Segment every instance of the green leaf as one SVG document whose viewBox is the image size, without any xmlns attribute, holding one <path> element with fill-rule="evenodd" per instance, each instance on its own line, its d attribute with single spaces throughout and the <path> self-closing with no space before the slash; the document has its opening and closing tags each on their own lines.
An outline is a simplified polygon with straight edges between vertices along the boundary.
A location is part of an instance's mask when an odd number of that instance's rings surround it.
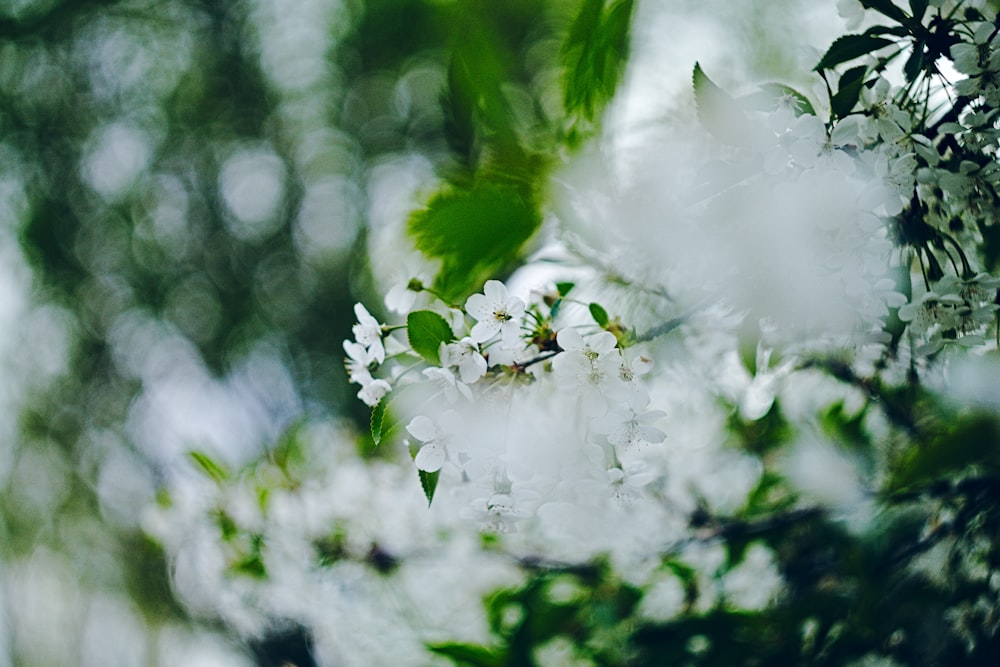
<svg viewBox="0 0 1000 667">
<path fill-rule="evenodd" d="M 919 40 L 914 43 L 912 52 L 906 62 L 903 69 L 906 79 L 911 82 L 915 80 L 922 70 L 924 66 L 925 44 L 924 40 Z"/>
<path fill-rule="evenodd" d="M 865 30 L 864 35 L 893 35 L 901 37 L 907 36 L 909 32 L 904 26 L 890 26 L 874 25 Z"/>
<path fill-rule="evenodd" d="M 739 107 L 737 102 L 710 79 L 696 62 L 693 73 L 693 85 L 698 119 L 702 126 L 717 139 L 731 145 L 740 146 L 747 144 L 749 122 Z"/>
<path fill-rule="evenodd" d="M 505 663 L 505 657 L 502 652 L 488 647 L 463 643 L 427 644 L 427 649 L 432 652 L 449 658 L 457 665 L 477 667 L 499 667 Z"/>
<path fill-rule="evenodd" d="M 841 76 L 838 85 L 838 91 L 831 99 L 831 110 L 837 118 L 842 118 L 851 113 L 858 101 L 865 76 L 868 70 L 867 66 L 862 65 L 850 69 Z"/>
<path fill-rule="evenodd" d="M 907 24 L 910 20 L 903 10 L 898 7 L 890 0 L 861 0 L 861 3 L 865 8 L 872 9 L 896 21 L 901 24 Z"/>
<path fill-rule="evenodd" d="M 482 183 L 471 187 L 445 190 L 433 197 L 425 209 L 415 212 L 409 220 L 408 229 L 418 249 L 427 255 L 441 260 L 441 269 L 435 280 L 435 288 L 447 299 L 455 301 L 465 296 L 516 259 L 521 248 L 540 226 L 541 215 L 534 197 L 526 187 L 499 183 Z"/>
<path fill-rule="evenodd" d="M 557 282 L 555 286 L 560 297 L 565 297 L 572 290 L 575 284 L 571 282 Z"/>
<path fill-rule="evenodd" d="M 895 44 L 891 40 L 871 35 L 859 34 L 841 36 L 833 42 L 818 64 L 814 67 L 814 71 L 819 71 L 825 69 L 830 69 L 840 64 L 877 50 Z"/>
<path fill-rule="evenodd" d="M 564 107 L 568 115 L 578 114 L 583 120 L 592 121 L 612 98 L 619 83 L 627 58 L 631 20 L 634 4 L 633 0 L 618 0 L 605 7 L 605 0 L 584 0 L 570 30 L 562 49 L 561 56 L 564 72 Z"/>
<path fill-rule="evenodd" d="M 306 418 L 300 418 L 287 427 L 269 453 L 270 460 L 283 471 L 288 473 L 290 468 L 304 464 L 307 456 L 303 450 L 302 436 L 306 425 Z"/>
<path fill-rule="evenodd" d="M 505 85 L 512 81 L 509 53 L 501 41 L 501 35 L 479 14 L 480 10 L 473 2 L 456 5 L 456 14 L 454 18 L 453 47 L 448 73 L 448 87 L 445 94 L 446 129 L 449 143 L 467 165 L 472 167 L 479 158 L 477 142 L 482 141 L 490 144 L 494 158 L 508 165 L 518 164 L 525 158 L 517 133 L 517 116 L 512 110 L 504 91 Z"/>
<path fill-rule="evenodd" d="M 675 558 L 671 558 L 664 562 L 664 566 L 685 584 L 692 584 L 696 582 L 698 573 L 696 569 L 685 563 Z"/>
<path fill-rule="evenodd" d="M 249 555 L 242 559 L 232 564 L 230 567 L 231 572 L 248 576 L 252 578 L 262 580 L 267 578 L 267 570 L 262 558 L 261 554 L 258 552 Z"/>
<path fill-rule="evenodd" d="M 915 21 L 921 21 L 928 7 L 928 0 L 909 0 L 909 4 Z"/>
<path fill-rule="evenodd" d="M 370 429 L 372 440 L 377 447 L 380 444 L 383 432 L 383 425 L 386 407 L 388 401 L 387 397 L 380 401 L 372 409 L 370 421 Z"/>
<path fill-rule="evenodd" d="M 439 478 L 440 474 L 440 470 L 429 472 L 422 470 L 418 470 L 418 474 L 420 483 L 428 503 L 429 506 L 432 502 Z"/>
<path fill-rule="evenodd" d="M 610 319 L 605 309 L 600 305 L 596 303 L 591 303 L 589 306 L 589 310 L 596 323 L 603 328 L 609 324 Z"/>
<path fill-rule="evenodd" d="M 222 482 L 226 480 L 231 476 L 227 469 L 203 452 L 199 451 L 189 451 L 188 455 L 201 469 L 213 479 L 218 482 Z"/>
<path fill-rule="evenodd" d="M 255 533 L 250 536 L 250 553 L 232 567 L 234 571 L 259 579 L 265 579 L 268 573 L 265 564 L 263 560 L 262 551 L 264 544 L 264 537 L 260 534 Z"/>
<path fill-rule="evenodd" d="M 920 446 L 912 446 L 902 458 L 890 479 L 890 489 L 901 490 L 916 485 L 932 482 L 969 469 L 974 466 L 988 474 L 995 474 L 1000 468 L 1000 455 L 996 446 L 1000 441 L 1000 423 L 994 414 L 975 413 L 955 422 L 947 432 Z"/>
<path fill-rule="evenodd" d="M 761 476 L 756 486 L 748 496 L 744 507 L 740 513 L 740 517 L 744 519 L 751 519 L 789 510 L 794 506 L 798 499 L 797 494 L 788 485 L 784 479 L 777 473 L 765 470 Z"/>
<path fill-rule="evenodd" d="M 410 346 L 416 352 L 427 362 L 434 365 L 440 365 L 439 349 L 442 342 L 446 343 L 454 340 L 454 336 L 450 326 L 442 316 L 432 311 L 424 310 L 411 312 L 407 318 L 407 334 Z"/>
</svg>

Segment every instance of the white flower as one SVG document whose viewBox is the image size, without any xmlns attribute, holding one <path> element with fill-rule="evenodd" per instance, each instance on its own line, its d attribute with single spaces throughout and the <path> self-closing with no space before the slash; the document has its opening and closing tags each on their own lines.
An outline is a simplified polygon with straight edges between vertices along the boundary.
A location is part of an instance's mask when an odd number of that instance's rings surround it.
<svg viewBox="0 0 1000 667">
<path fill-rule="evenodd" d="M 640 490 L 655 479 L 655 474 L 645 471 L 646 465 L 642 462 L 638 461 L 632 464 L 622 467 L 610 467 L 606 472 L 607 481 L 610 488 L 612 501 L 622 506 L 632 505 L 640 498 L 641 494 Z"/>
<path fill-rule="evenodd" d="M 557 341 L 564 351 L 552 359 L 552 369 L 564 382 L 564 386 L 582 395 L 586 412 L 596 411 L 600 414 L 606 409 L 608 392 L 618 388 L 616 384 L 620 383 L 622 360 L 616 348 L 617 341 L 613 334 L 603 331 L 585 340 L 575 329 L 563 329 L 557 333 Z"/>
<path fill-rule="evenodd" d="M 434 367 L 424 369 L 423 374 L 430 379 L 436 381 L 448 403 L 454 404 L 460 395 L 472 402 L 473 396 L 469 387 L 463 382 L 457 381 L 453 373 L 446 368 Z"/>
<path fill-rule="evenodd" d="M 390 311 L 402 314 L 408 314 L 413 308 L 418 296 L 423 290 L 423 286 L 426 281 L 425 276 L 419 276 L 395 284 L 389 289 L 384 298 L 384 302 L 386 306 Z"/>
<path fill-rule="evenodd" d="M 856 0 L 838 0 L 837 5 L 838 15 L 846 21 L 846 28 L 850 31 L 857 29 L 861 24 L 864 17 L 864 7 Z"/>
<path fill-rule="evenodd" d="M 950 53 L 955 67 L 959 72 L 969 75 L 979 75 L 986 71 L 995 71 L 1000 69 L 1000 35 L 994 35 L 994 26 L 989 22 L 982 22 L 976 28 L 973 38 L 973 43 L 961 42 L 950 47 Z"/>
<path fill-rule="evenodd" d="M 372 359 L 382 363 L 385 358 L 385 351 L 382 339 L 382 326 L 366 309 L 361 303 L 356 303 L 353 309 L 359 322 L 352 327 L 356 342 L 365 347 Z"/>
<path fill-rule="evenodd" d="M 453 435 L 458 432 L 460 425 L 460 418 L 457 412 L 450 410 L 443 413 L 439 418 L 440 426 L 426 416 L 416 416 L 407 424 L 406 429 L 412 436 L 423 443 L 415 458 L 415 464 L 418 469 L 427 472 L 434 472 L 440 470 L 448 458 L 448 447 Z"/>
<path fill-rule="evenodd" d="M 625 451 L 631 450 L 642 443 L 656 444 L 664 441 L 666 434 L 651 424 L 665 416 L 665 412 L 658 410 L 640 412 L 630 407 L 616 407 L 603 417 L 595 420 L 593 426 L 595 432 L 605 434 L 609 442 Z"/>
<path fill-rule="evenodd" d="M 345 366 L 348 372 L 350 382 L 364 385 L 372 381 L 372 377 L 368 368 L 372 361 L 372 358 L 367 349 L 359 343 L 347 340 L 343 340 L 343 344 L 344 350 L 348 357 L 345 361 Z"/>
<path fill-rule="evenodd" d="M 378 404 L 385 395 L 391 391 L 391 386 L 387 381 L 380 379 L 371 379 L 367 382 L 362 382 L 362 388 L 357 395 L 366 405 L 373 407 Z"/>
<path fill-rule="evenodd" d="M 459 341 L 451 343 L 441 343 L 439 351 L 442 366 L 449 367 L 458 367 L 462 383 L 470 384 L 479 380 L 487 372 L 487 361 L 479 351 L 478 344 L 470 337 L 466 337 Z"/>
<path fill-rule="evenodd" d="M 499 281 L 489 279 L 484 286 L 484 294 L 475 294 L 469 297 L 465 306 L 466 312 L 477 321 L 470 333 L 472 340 L 478 343 L 486 342 L 499 333 L 503 347 L 516 347 L 520 331 L 521 318 L 525 310 L 525 304 L 520 298 L 510 296 L 505 285 Z"/>
<path fill-rule="evenodd" d="M 649 402 L 649 395 L 643 386 L 635 379 L 652 371 L 653 362 L 649 357 L 639 356 L 629 362 L 622 356 L 619 369 L 619 377 L 626 391 L 624 400 L 630 408 L 639 409 L 645 407 Z"/>
<path fill-rule="evenodd" d="M 927 291 L 914 300 L 899 308 L 898 317 L 905 322 L 913 321 L 920 329 L 925 329 L 935 323 L 947 327 L 954 326 L 954 309 L 964 303 L 957 294 L 950 294 L 946 293 L 940 294 L 935 291 Z"/>
<path fill-rule="evenodd" d="M 896 216 L 903 210 L 904 204 L 912 196 L 916 178 L 917 161 L 914 154 L 904 154 L 892 158 L 886 150 L 868 154 L 872 162 L 872 167 L 875 177 L 862 194 L 861 203 L 875 211 L 881 204 L 887 216 Z"/>
<path fill-rule="evenodd" d="M 566 328 L 561 330 L 557 333 L 557 342 L 564 351 L 576 352 L 580 353 L 589 360 L 594 360 L 613 350 L 617 344 L 617 340 L 611 332 L 603 331 L 589 337 L 585 340 L 575 329 Z"/>
<path fill-rule="evenodd" d="M 722 588 L 727 602 L 733 607 L 740 609 L 758 610 L 763 609 L 779 595 L 783 583 L 774 559 L 773 553 L 764 543 L 756 542 L 748 547 L 741 562 L 726 573 L 722 581 Z"/>
<path fill-rule="evenodd" d="M 754 376 L 740 396 L 738 402 L 740 413 L 744 419 L 755 421 L 764 417 L 770 410 L 774 402 L 780 383 L 791 371 L 793 367 L 791 360 L 785 360 L 776 367 L 770 368 L 772 350 L 758 343 L 755 364 L 756 371 Z"/>
<path fill-rule="evenodd" d="M 516 364 L 523 364 L 537 357 L 540 353 L 537 345 L 533 344 L 525 346 L 520 339 L 517 345 L 511 348 L 499 347 L 490 348 L 488 355 L 488 366 L 512 366 Z M 536 364 L 528 368 L 529 372 L 536 372 L 540 369 L 540 365 Z"/>
<path fill-rule="evenodd" d="M 462 516 L 477 522 L 481 530 L 496 533 L 510 533 L 517 531 L 517 522 L 522 519 L 531 515 L 530 504 L 523 501 L 519 496 L 527 495 L 530 501 L 533 497 L 531 493 L 515 493 L 510 482 L 503 487 L 494 489 L 490 496 L 478 496 L 470 501 L 469 506 L 462 512 Z"/>
</svg>

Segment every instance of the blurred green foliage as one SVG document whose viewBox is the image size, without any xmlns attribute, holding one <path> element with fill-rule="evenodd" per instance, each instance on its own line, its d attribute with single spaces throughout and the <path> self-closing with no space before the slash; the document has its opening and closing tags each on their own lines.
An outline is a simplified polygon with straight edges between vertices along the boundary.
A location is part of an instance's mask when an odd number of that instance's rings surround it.
<svg viewBox="0 0 1000 667">
<path fill-rule="evenodd" d="M 355 300 L 374 301 L 367 257 L 373 171 L 394 158 L 416 154 L 433 166 L 439 187 L 407 221 L 414 244 L 442 264 L 434 287 L 457 303 L 487 278 L 507 273 L 540 226 L 546 182 L 556 157 L 597 135 L 603 110 L 620 85 L 634 9 L 631 0 L 390 1 L 277 3 L 216 0 L 19 0 L 0 7 L 0 236 L 15 243 L 28 265 L 18 289 L 59 315 L 28 333 L 43 340 L 29 370 L 5 376 L 5 394 L 25 394 L 6 416 L 14 435 L 1 451 L 5 470 L 0 489 L 0 559 L 11 574 L 0 582 L 10 606 L 37 593 L 41 622 L 10 620 L 0 664 L 78 664 L 75 648 L 57 648 L 68 630 L 49 619 L 84 618 L 87 595 L 119 596 L 151 637 L 161 624 L 199 624 L 174 600 L 166 557 L 142 534 L 140 507 L 157 499 L 160 482 L 198 465 L 218 481 L 264 452 L 285 475 L 296 466 L 294 427 L 303 417 L 342 414 L 378 436 L 384 430 L 352 396 L 341 363 Z M 439 644 L 431 649 L 462 664 L 528 664 L 537 645 L 564 635 L 600 664 L 843 664 L 877 648 L 911 664 L 997 664 L 995 636 L 976 637 L 980 650 L 970 659 L 958 641 L 934 632 L 962 601 L 995 594 L 963 557 L 987 539 L 984 560 L 995 555 L 1000 527 L 996 416 L 938 406 L 930 397 L 868 385 L 865 397 L 919 445 L 895 456 L 879 536 L 855 536 L 826 514 L 792 515 L 789 521 L 767 521 L 794 501 L 766 474 L 744 513 L 725 525 L 706 521 L 693 527 L 730 540 L 734 560 L 753 538 L 774 548 L 791 592 L 775 608 L 759 613 L 719 609 L 666 622 L 629 625 L 640 594 L 599 564 L 588 570 L 524 563 L 538 574 L 522 587 L 500 592 L 488 602 L 495 645 Z M 190 457 L 166 446 L 164 421 L 144 415 L 163 379 L 177 372 L 192 391 L 224 384 L 249 366 L 261 379 L 237 387 L 260 422 L 238 431 L 248 412 L 222 423 L 223 437 L 207 427 L 173 434 Z M 762 420 L 730 423 L 737 446 L 765 457 L 789 437 L 778 403 Z M 896 444 L 867 442 L 855 416 L 831 409 L 821 425 L 858 451 Z M 253 578 L 265 576 L 259 542 L 233 533 L 221 512 L 219 526 L 242 552 L 237 569 Z M 706 126 L 729 106 L 725 93 L 696 68 L 696 95 Z M 12 595 L 19 572 L 47 567 L 64 600 L 43 597 L 52 587 Z M 861 69 L 841 76 L 833 113 L 845 116 L 858 100 Z M 943 585 L 916 568 L 920 555 L 944 544 Z M 880 43 L 873 37 L 841 44 L 825 62 L 835 65 Z M 208 402 L 174 412 L 179 421 L 214 422 L 213 404 Z M 556 579 L 577 587 L 571 604 L 549 596 Z M 942 507 L 953 517 L 940 532 L 924 533 Z M 997 233 L 984 227 L 987 259 L 996 263 Z M 60 330 L 51 347 L 40 335 L 46 326 Z M 501 612 L 510 605 L 523 613 L 509 624 Z M 852 385 L 862 382 L 828 368 L 828 374 Z M 813 619 L 809 636 L 800 634 L 802 619 Z M 866 3 L 892 13 L 889 2 Z M 292 389 L 278 391 L 286 374 Z"/>
<path fill-rule="evenodd" d="M 3 498 L 1 559 L 28 560 L 43 546 L 69 555 L 76 578 L 88 580 L 77 534 L 42 527 L 83 520 L 96 531 L 87 538 L 106 567 L 124 574 L 112 588 L 162 619 L 185 619 L 164 582 L 168 564 L 140 534 L 138 507 L 156 498 L 158 481 L 199 465 L 218 474 L 270 446 L 275 434 L 303 415 L 348 414 L 365 430 L 369 415 L 352 398 L 342 368 L 341 341 L 349 336 L 351 305 L 371 288 L 365 249 L 370 178 L 376 165 L 413 153 L 431 161 L 443 187 L 409 223 L 417 246 L 444 263 L 436 285 L 454 299 L 464 298 L 474 284 L 505 270 L 539 226 L 543 179 L 574 113 L 592 133 L 624 63 L 630 3 L 560 2 L 435 2 L 428 0 L 296 3 L 295 8 L 267 2 L 104 0 L 49 2 L 22 0 L 0 9 L 0 165 L 24 191 L 18 218 L 7 223 L 31 269 L 29 288 L 35 303 L 58 306 L 66 360 L 57 380 L 39 384 L 18 408 L 17 441 L 6 455 L 32 465 L 31 475 L 7 477 Z M 152 394 L 173 371 L 196 387 L 222 385 L 253 363 L 284 370 L 294 383 L 280 400 L 264 378 L 255 404 L 264 425 L 233 451 L 215 439 L 179 443 L 195 452 L 193 461 L 164 446 Z M 139 494 L 122 501 L 133 509 L 118 521 L 107 520 L 112 486 L 101 466 L 111 460 L 128 461 L 118 474 L 137 474 Z M 31 509 L 19 485 L 52 484 L 59 490 L 43 509 Z M 32 660 L 25 645 L 40 638 L 14 641 L 14 660 Z M 603 83 L 591 92 L 584 78 L 598 69 Z M 574 41 L 561 51 L 564 34 L 575 21 Z M 210 413 L 186 416 L 194 423 L 214 418 Z M 209 432 L 192 427 L 181 440 Z M 560 94 L 561 76 L 571 85 Z"/>
</svg>

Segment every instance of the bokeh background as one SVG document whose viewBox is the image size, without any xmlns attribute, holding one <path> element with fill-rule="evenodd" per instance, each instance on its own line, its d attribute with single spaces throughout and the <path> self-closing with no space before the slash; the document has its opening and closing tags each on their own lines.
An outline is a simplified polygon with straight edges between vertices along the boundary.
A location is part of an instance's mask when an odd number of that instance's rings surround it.
<svg viewBox="0 0 1000 667">
<path fill-rule="evenodd" d="M 456 110 L 453 59 L 458 52 L 481 83 L 503 87 L 511 120 L 493 119 L 534 151 L 506 157 L 508 169 L 556 158 L 559 113 L 558 46 L 580 0 L 479 2 L 421 0 L 2 0 L 0 21 L 0 666 L 309 664 L 295 633 L 250 644 L 181 607 L 172 593 L 167 558 L 142 531 L 144 509 L 155 503 L 166 481 L 194 473 L 187 452 L 195 448 L 236 469 L 263 455 L 286 428 L 298 421 L 338 416 L 364 426 L 369 416 L 346 383 L 340 341 L 350 336 L 353 302 L 380 303 L 406 215 L 445 181 L 460 181 L 481 156 Z M 837 29 L 835 2 L 640 2 L 633 37 L 632 85 L 614 110 L 618 121 L 637 128 L 689 105 L 689 72 L 698 58 L 721 84 L 778 76 L 791 84 L 808 81 L 809 68 Z"/>
</svg>

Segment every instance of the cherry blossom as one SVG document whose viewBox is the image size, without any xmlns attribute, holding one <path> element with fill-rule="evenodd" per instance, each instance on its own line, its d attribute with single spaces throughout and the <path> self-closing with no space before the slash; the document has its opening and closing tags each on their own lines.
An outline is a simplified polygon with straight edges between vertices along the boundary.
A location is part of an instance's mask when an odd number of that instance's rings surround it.
<svg viewBox="0 0 1000 667">
<path fill-rule="evenodd" d="M 557 341 L 564 351 L 555 357 L 552 362 L 553 372 L 560 378 L 562 386 L 573 393 L 581 395 L 585 411 L 601 414 L 607 409 L 607 392 L 622 388 L 620 377 L 622 360 L 620 354 L 616 349 L 617 341 L 613 334 L 606 332 L 601 332 L 590 337 L 586 341 L 575 329 L 563 329 L 557 335 Z"/>
<path fill-rule="evenodd" d="M 487 361 L 480 352 L 478 344 L 470 337 L 466 337 L 459 341 L 452 343 L 441 343 L 439 354 L 443 367 L 457 367 L 460 373 L 461 381 L 467 384 L 473 383 L 480 379 L 487 371 Z"/>
<path fill-rule="evenodd" d="M 441 414 L 437 422 L 426 416 L 420 415 L 413 418 L 406 426 L 407 432 L 422 444 L 414 460 L 416 467 L 420 470 L 427 472 L 435 472 L 440 470 L 449 457 L 449 447 L 454 437 L 459 433 L 461 426 L 461 417 L 455 410 L 448 410 Z"/>
<path fill-rule="evenodd" d="M 489 280 L 484 284 L 484 293 L 470 296 L 465 305 L 466 312 L 477 321 L 470 333 L 471 339 L 477 343 L 483 343 L 500 334 L 502 347 L 512 348 L 516 346 L 520 334 L 521 318 L 525 311 L 525 303 L 519 298 L 510 296 L 507 288 L 501 281 Z"/>
<path fill-rule="evenodd" d="M 385 351 L 382 339 L 383 330 L 381 325 L 367 310 L 362 303 L 355 303 L 354 311 L 358 321 L 352 328 L 357 343 L 365 347 L 372 359 L 382 364 L 385 359 Z"/>
</svg>

